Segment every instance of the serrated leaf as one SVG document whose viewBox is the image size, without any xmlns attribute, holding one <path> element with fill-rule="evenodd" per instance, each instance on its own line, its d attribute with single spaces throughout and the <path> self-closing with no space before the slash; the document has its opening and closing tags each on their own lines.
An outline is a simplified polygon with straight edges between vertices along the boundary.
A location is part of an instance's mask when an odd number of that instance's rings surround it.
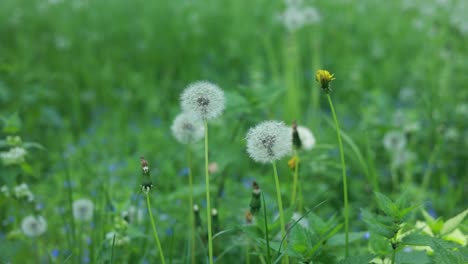
<svg viewBox="0 0 468 264">
<path fill-rule="evenodd" d="M 378 206 L 385 214 L 394 218 L 397 218 L 398 214 L 398 210 L 397 206 L 393 203 L 391 199 L 381 193 L 377 192 L 375 192 L 375 194 Z"/>
<path fill-rule="evenodd" d="M 362 210 L 362 218 L 363 220 L 367 225 L 370 231 L 390 239 L 391 238 L 395 235 L 394 229 L 392 225 L 391 224 L 392 220 L 390 218 L 381 216 L 376 216 L 378 215 L 373 214 L 366 210 Z"/>
<path fill-rule="evenodd" d="M 451 218 L 445 222 L 442 228 L 441 233 L 443 235 L 449 234 L 451 232 L 457 228 L 458 226 L 464 219 L 468 213 L 468 209 L 466 209 L 466 210 L 455 216 L 456 217 Z"/>
</svg>

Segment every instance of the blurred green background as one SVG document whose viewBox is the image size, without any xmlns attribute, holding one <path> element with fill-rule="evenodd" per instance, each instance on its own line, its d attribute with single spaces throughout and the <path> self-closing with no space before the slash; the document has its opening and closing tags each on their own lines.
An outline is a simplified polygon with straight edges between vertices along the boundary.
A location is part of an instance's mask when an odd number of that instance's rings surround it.
<svg viewBox="0 0 468 264">
<path fill-rule="evenodd" d="M 359 208 L 375 206 L 367 198 L 376 190 L 395 195 L 401 192 L 391 189 L 391 168 L 396 158 L 384 149 L 383 138 L 388 131 L 404 131 L 408 141 L 405 151 L 413 158 L 404 160 L 396 170 L 401 179 L 402 191 L 407 191 L 437 216 L 450 217 L 467 207 L 468 145 L 468 3 L 462 0 L 330 1 L 278 1 L 264 0 L 208 1 L 38 0 L 1 0 L 0 5 L 0 101 L 3 131 L 0 136 L 20 135 L 24 141 L 40 143 L 46 150 L 29 150 L 26 166 L 0 168 L 0 185 L 28 182 L 49 225 L 45 249 L 60 248 L 66 232 L 53 226 L 64 226 L 59 211 L 66 210 L 69 198 L 92 198 L 101 215 L 90 243 L 89 259 L 96 258 L 105 233 L 112 229 L 113 217 L 131 204 L 139 204 L 139 157 L 143 155 L 150 161 L 157 200 L 155 207 L 165 217 L 160 223 L 165 245 L 172 245 L 174 256 L 182 245 L 187 186 L 185 148 L 172 137 L 170 128 L 173 118 L 180 112 L 179 95 L 188 84 L 198 80 L 208 80 L 218 84 L 226 93 L 227 107 L 222 117 L 210 124 L 210 160 L 218 164 L 218 171 L 212 175 L 216 202 L 223 229 L 242 223 L 251 192 L 250 183 L 254 178 L 260 183 L 272 211 L 276 208 L 273 180 L 270 167 L 253 163 L 246 154 L 244 138 L 248 128 L 265 119 L 283 120 L 289 124 L 294 120 L 312 130 L 317 140 L 317 148 L 303 156 L 302 184 L 306 207 L 311 208 L 326 199 L 321 215 L 339 214 L 343 203 L 336 138 L 326 100 L 315 82 L 315 70 L 323 68 L 335 74 L 332 96 L 342 128 L 350 140 L 344 140 L 348 167 L 353 230 L 360 231 L 365 227 L 358 220 Z M 4 238 L 32 209 L 1 200 L 2 220 L 15 215 L 15 220 L 3 222 L 1 234 Z M 203 145 L 198 143 L 194 148 L 194 173 L 198 188 L 197 201 L 203 205 Z M 288 188 L 292 185 L 291 172 L 285 159 L 279 166 L 286 206 L 290 205 Z M 127 254 L 133 256 L 146 249 L 144 239 L 134 238 L 139 242 L 128 249 Z M 307 14 L 286 12 L 293 5 Z M 424 175 L 430 179 L 427 187 L 421 188 Z"/>
</svg>

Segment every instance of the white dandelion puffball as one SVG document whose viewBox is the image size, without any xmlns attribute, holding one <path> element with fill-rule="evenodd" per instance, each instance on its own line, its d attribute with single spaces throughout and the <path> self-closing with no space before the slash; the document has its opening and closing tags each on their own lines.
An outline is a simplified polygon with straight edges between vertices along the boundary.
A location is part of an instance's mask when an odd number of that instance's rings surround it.
<svg viewBox="0 0 468 264">
<path fill-rule="evenodd" d="M 406 137 L 403 132 L 397 131 L 390 131 L 384 135 L 383 144 L 386 149 L 390 151 L 399 151 L 403 149 L 406 145 L 407 142 Z"/>
<path fill-rule="evenodd" d="M 292 137 L 290 132 L 290 128 L 286 126 L 283 122 L 275 121 L 264 121 L 248 131 L 246 138 L 247 142 L 247 151 L 251 158 L 256 161 L 262 163 L 269 163 L 280 159 L 289 153 L 292 148 Z"/>
<path fill-rule="evenodd" d="M 297 131 L 302 144 L 301 148 L 302 147 L 305 150 L 310 150 L 315 146 L 316 142 L 316 140 L 312 132 L 306 127 L 301 126 L 297 126 Z M 290 132 L 292 136 L 293 131 L 291 127 Z"/>
<path fill-rule="evenodd" d="M 73 215 L 76 220 L 81 221 L 87 221 L 91 219 L 93 215 L 94 205 L 92 201 L 88 199 L 80 199 L 74 201 L 72 206 L 73 208 Z"/>
<path fill-rule="evenodd" d="M 46 232 L 47 228 L 47 223 L 43 217 L 41 216 L 37 216 L 29 215 L 23 219 L 21 224 L 21 228 L 24 234 L 30 237 L 34 237 L 39 236 Z"/>
<path fill-rule="evenodd" d="M 204 137 L 204 125 L 201 119 L 195 115 L 188 113 L 182 113 L 177 115 L 173 122 L 171 128 L 173 136 L 181 143 L 185 144 L 192 143 L 198 141 Z"/>
<path fill-rule="evenodd" d="M 198 81 L 188 86 L 184 91 L 181 96 L 181 106 L 184 112 L 191 113 L 197 115 L 204 120 L 210 120 L 216 118 L 221 115 L 225 107 L 225 101 L 224 92 L 216 85 L 206 81 Z"/>
</svg>

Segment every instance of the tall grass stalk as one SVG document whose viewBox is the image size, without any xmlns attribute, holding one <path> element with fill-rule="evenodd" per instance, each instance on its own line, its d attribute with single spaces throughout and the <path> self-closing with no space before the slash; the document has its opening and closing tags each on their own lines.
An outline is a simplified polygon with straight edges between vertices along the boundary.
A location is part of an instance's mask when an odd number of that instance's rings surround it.
<svg viewBox="0 0 468 264">
<path fill-rule="evenodd" d="M 277 201 L 279 209 L 279 213 L 281 228 L 281 234 L 283 238 L 285 238 L 287 234 L 286 232 L 286 228 L 284 216 L 283 207 L 282 202 L 280 185 L 277 171 L 276 162 L 272 162 L 272 164 L 274 172 L 275 181 L 277 196 Z M 284 263 L 289 263 L 289 260 L 287 256 L 286 257 L 283 262 Z M 287 238 L 285 241 L 285 247 L 287 250 Z"/>
<path fill-rule="evenodd" d="M 149 191 L 144 194 L 146 195 L 146 199 L 148 211 L 150 218 L 151 223 L 153 232 L 153 235 L 156 241 L 159 252 L 161 263 L 163 264 L 167 263 L 165 261 L 164 255 L 161 244 L 159 238 L 155 223 L 153 216 L 151 207 Z"/>
<path fill-rule="evenodd" d="M 211 218 L 211 213 L 210 192 L 210 183 L 208 167 L 208 125 L 206 120 L 204 120 L 205 132 L 205 174 L 206 196 L 207 213 L 208 235 L 208 243 L 209 259 L 209 263 L 212 264 L 213 262 L 213 252 L 212 239 Z"/>
<path fill-rule="evenodd" d="M 328 93 L 327 97 L 332 113 L 336 129 L 339 146 L 341 162 L 343 182 L 344 207 L 345 229 L 345 256 L 348 257 L 349 253 L 349 217 L 348 198 L 347 183 L 346 166 L 345 162 L 343 146 L 342 142 L 340 129 L 336 114 L 331 97 Z"/>
</svg>

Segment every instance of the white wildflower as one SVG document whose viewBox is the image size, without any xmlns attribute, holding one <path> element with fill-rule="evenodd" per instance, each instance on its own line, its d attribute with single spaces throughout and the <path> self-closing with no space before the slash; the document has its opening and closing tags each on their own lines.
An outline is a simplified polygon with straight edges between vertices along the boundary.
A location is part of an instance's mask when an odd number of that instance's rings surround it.
<svg viewBox="0 0 468 264">
<path fill-rule="evenodd" d="M 73 208 L 73 215 L 76 220 L 81 221 L 86 221 L 90 220 L 93 216 L 94 209 L 94 205 L 92 201 L 88 199 L 80 199 L 74 201 L 72 206 Z"/>
<path fill-rule="evenodd" d="M 106 239 L 111 247 L 113 245 L 118 246 L 123 246 L 129 244 L 130 240 L 130 238 L 117 232 L 111 231 L 106 234 Z"/>
<path fill-rule="evenodd" d="M 0 192 L 4 194 L 6 197 L 10 197 L 10 192 L 8 186 L 4 185 L 0 188 Z"/>
<path fill-rule="evenodd" d="M 405 136 L 403 132 L 397 131 L 391 131 L 386 133 L 383 140 L 383 144 L 386 149 L 393 152 L 399 151 L 403 149 L 406 145 L 407 141 Z"/>
<path fill-rule="evenodd" d="M 224 92 L 216 85 L 206 81 L 198 81 L 188 86 L 184 91 L 181 96 L 181 106 L 184 112 L 195 114 L 204 120 L 208 120 L 216 118 L 221 115 L 225 107 L 225 101 Z"/>
<path fill-rule="evenodd" d="M 23 219 L 21 224 L 21 228 L 25 235 L 29 236 L 30 237 L 34 237 L 39 236 L 46 232 L 47 228 L 47 223 L 43 217 L 41 216 L 37 216 L 29 215 Z"/>
<path fill-rule="evenodd" d="M 15 148 L 11 148 L 8 152 L 4 152 L 0 153 L 0 158 L 2 161 L 5 166 L 19 164 L 25 162 L 25 156 L 27 155 L 27 151 L 23 148 L 19 147 L 13 147 Z"/>
<path fill-rule="evenodd" d="M 283 122 L 273 121 L 265 121 L 250 129 L 247 134 L 246 138 L 247 142 L 247 151 L 251 158 L 256 161 L 262 163 L 269 163 L 280 159 L 289 153 L 292 148 L 292 138 L 290 130 Z"/>
<path fill-rule="evenodd" d="M 128 210 L 123 211 L 121 214 L 121 216 L 126 222 L 131 223 L 135 222 L 137 223 L 141 223 L 143 219 L 143 215 L 144 213 L 143 209 L 135 207 L 136 206 L 130 206 Z"/>
<path fill-rule="evenodd" d="M 23 183 L 14 187 L 14 197 L 20 200 L 24 200 L 28 202 L 30 202 L 34 201 L 34 195 L 30 190 L 27 184 Z"/>
<path fill-rule="evenodd" d="M 175 118 L 171 127 L 172 133 L 175 138 L 181 143 L 186 144 L 193 143 L 200 140 L 204 137 L 204 125 L 201 119 L 194 115 L 189 113 L 181 113 Z"/>
</svg>

